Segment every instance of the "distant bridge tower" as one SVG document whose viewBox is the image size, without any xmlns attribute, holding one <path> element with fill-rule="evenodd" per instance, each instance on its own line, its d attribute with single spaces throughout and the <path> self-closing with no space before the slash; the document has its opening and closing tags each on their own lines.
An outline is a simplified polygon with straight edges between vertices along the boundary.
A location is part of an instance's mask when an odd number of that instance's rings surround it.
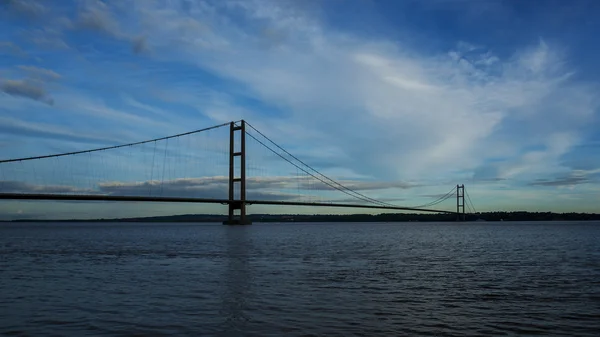
<svg viewBox="0 0 600 337">
<path fill-rule="evenodd" d="M 460 185 L 457 185 L 456 200 L 457 202 L 456 207 L 457 221 L 461 221 L 461 214 L 462 216 L 462 221 L 465 221 L 465 195 L 464 184 Z"/>
<path fill-rule="evenodd" d="M 241 119 L 240 126 L 233 122 L 230 123 L 230 144 L 229 167 L 229 187 L 228 210 L 228 219 L 222 223 L 224 224 L 231 225 L 247 225 L 251 224 L 246 215 L 246 162 L 245 125 L 245 121 Z M 239 151 L 236 151 L 235 137 L 236 133 L 239 133 L 240 145 Z M 239 176 L 236 176 L 235 167 L 236 157 L 239 157 Z M 239 185 L 239 199 L 235 198 L 236 185 Z M 239 209 L 239 215 L 237 218 L 234 211 Z"/>
</svg>

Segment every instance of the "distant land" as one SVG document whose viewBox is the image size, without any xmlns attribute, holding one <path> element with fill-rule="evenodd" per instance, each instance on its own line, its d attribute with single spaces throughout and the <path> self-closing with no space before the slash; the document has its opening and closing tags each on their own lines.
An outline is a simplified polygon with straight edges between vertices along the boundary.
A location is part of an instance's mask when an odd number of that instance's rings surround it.
<svg viewBox="0 0 600 337">
<path fill-rule="evenodd" d="M 290 214 L 286 215 L 256 214 L 247 215 L 253 223 L 280 222 L 412 222 L 416 221 L 423 222 L 435 222 L 456 221 L 456 214 L 417 214 L 395 213 L 393 214 L 379 214 L 375 215 L 367 214 L 333 215 L 306 215 Z M 516 211 L 518 212 L 485 212 L 466 215 L 466 221 L 563 221 L 600 220 L 600 214 L 590 213 L 568 213 L 534 212 Z M 204 214 L 186 214 L 182 215 L 145 217 L 100 219 L 83 219 L 47 220 L 24 219 L 12 220 L 10 222 L 205 222 L 221 222 L 226 219 L 226 215 Z"/>
</svg>

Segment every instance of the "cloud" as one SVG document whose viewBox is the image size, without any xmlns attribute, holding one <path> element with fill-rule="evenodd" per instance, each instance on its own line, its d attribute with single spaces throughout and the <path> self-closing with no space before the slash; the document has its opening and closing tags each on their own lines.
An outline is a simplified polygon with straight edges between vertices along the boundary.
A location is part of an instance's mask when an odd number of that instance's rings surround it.
<svg viewBox="0 0 600 337">
<path fill-rule="evenodd" d="M 165 181 L 121 182 L 108 182 L 98 184 L 99 193 L 113 195 L 125 195 L 144 196 L 144 195 L 180 197 L 228 199 L 228 178 L 221 176 L 214 177 L 194 178 L 184 178 Z M 248 179 L 248 185 L 247 200 L 288 200 L 298 198 L 298 195 L 274 190 L 274 187 L 283 187 L 286 183 L 277 184 L 274 180 L 262 181 L 259 179 Z"/>
<path fill-rule="evenodd" d="M 420 196 L 427 198 L 436 199 L 444 197 L 448 195 L 447 193 L 444 193 L 440 194 L 424 194 Z"/>
<path fill-rule="evenodd" d="M 600 153 L 600 143 L 589 142 L 577 146 L 573 148 L 570 152 L 566 154 L 561 157 L 561 165 L 577 170 L 592 170 L 600 167 L 600 156 L 589 155 L 592 153 Z"/>
<path fill-rule="evenodd" d="M 137 27 L 135 20 L 129 21 L 127 17 L 122 15 L 132 8 L 130 3 L 126 5 L 98 0 L 75 0 L 75 6 L 70 7 L 62 3 L 46 7 L 46 2 L 35 0 L 5 0 L 9 19 L 22 19 L 27 23 L 35 19 L 36 27 L 26 24 L 26 28 L 19 32 L 21 39 L 31 43 L 39 47 L 57 50 L 70 50 L 71 48 L 67 42 L 66 36 L 74 31 L 80 31 L 101 35 L 131 43 L 132 52 L 136 54 L 142 54 L 149 51 L 147 40 L 143 34 L 130 32 L 131 26 Z"/>
<path fill-rule="evenodd" d="M 55 37 L 33 37 L 30 41 L 35 44 L 39 46 L 44 48 L 57 49 L 61 49 L 65 50 L 70 48 L 69 46 L 63 39 Z"/>
<path fill-rule="evenodd" d="M 12 15 L 16 15 L 21 16 L 32 19 L 38 18 L 42 16 L 46 13 L 46 9 L 40 2 L 33 0 L 6 0 L 2 2 L 4 2 L 8 10 Z"/>
<path fill-rule="evenodd" d="M 19 46 L 9 41 L 0 41 L 0 51 L 4 53 L 11 54 L 15 56 L 19 56 L 22 57 L 27 56 L 27 53 Z"/>
<path fill-rule="evenodd" d="M 407 189 L 417 187 L 417 185 L 403 182 L 385 181 L 359 181 L 343 179 L 336 179 L 337 182 L 349 189 L 356 191 L 368 191 L 390 189 Z M 307 177 L 302 179 L 302 187 L 307 189 L 326 190 L 333 190 L 333 187 L 321 182 L 316 182 L 314 178 Z M 332 184 L 334 186 L 339 187 L 338 185 Z"/>
<path fill-rule="evenodd" d="M 147 37 L 141 36 L 140 37 L 136 37 L 132 38 L 132 48 L 134 53 L 136 54 L 140 54 L 148 51 L 149 50 L 147 45 L 146 38 Z"/>
<path fill-rule="evenodd" d="M 512 163 L 504 163 L 506 175 L 529 174 L 537 170 L 533 165 L 556 167 L 558 158 L 578 143 L 577 130 L 589 119 L 597 105 L 592 87 L 572 81 L 559 48 L 541 40 L 509 57 L 501 58 L 485 47 L 459 42 L 451 52 L 432 56 L 404 51 L 401 45 L 384 40 L 367 40 L 326 30 L 321 23 L 299 11 L 270 2 L 231 2 L 227 6 L 197 4 L 204 12 L 191 9 L 192 18 L 182 14 L 174 7 L 146 8 L 136 14 L 148 21 L 169 23 L 146 32 L 149 40 L 158 47 L 175 46 L 169 51 L 193 64 L 244 85 L 249 94 L 286 113 L 263 124 L 278 130 L 282 124 L 297 125 L 318 134 L 318 144 L 326 144 L 346 159 L 337 166 L 355 168 L 356 173 L 395 179 L 420 180 L 466 170 L 474 170 L 490 157 L 513 156 L 525 147 L 539 145 L 549 149 L 545 155 L 525 154 Z M 275 47 L 264 48 L 261 44 L 263 28 L 286 31 L 288 35 Z M 253 113 L 246 108 L 233 108 L 227 118 L 236 119 Z M 244 25 L 226 20 L 233 8 L 245 18 Z M 181 26 L 190 19 L 211 26 L 210 30 L 192 25 Z M 222 113 L 205 103 L 215 117 Z M 180 38 L 190 35 L 198 39 Z M 527 129 L 527 133 L 515 130 Z"/>
<path fill-rule="evenodd" d="M 598 183 L 600 175 L 600 168 L 595 168 L 597 169 L 585 170 L 579 169 L 571 171 L 569 175 L 558 177 L 551 179 L 538 179 L 528 184 L 531 186 L 542 186 L 553 187 L 570 186 L 593 183 Z"/>
<path fill-rule="evenodd" d="M 14 96 L 27 98 L 45 103 L 50 105 L 54 105 L 54 100 L 50 97 L 48 95 L 46 91 L 39 82 L 28 80 L 5 80 L 0 83 L 0 91 L 6 94 Z"/>
<path fill-rule="evenodd" d="M 61 27 L 46 27 L 44 28 L 27 31 L 22 34 L 24 39 L 37 47 L 42 48 L 65 51 L 70 49 L 69 44 L 65 40 Z M 70 25 L 70 20 L 69 23 L 62 23 L 60 20 L 57 25 Z"/>
<path fill-rule="evenodd" d="M 126 31 L 121 23 L 117 18 L 115 11 L 115 7 L 111 7 L 105 2 L 97 0 L 91 0 L 85 2 L 78 14 L 73 25 L 75 29 L 85 30 L 108 35 L 114 38 L 130 42 L 134 54 L 141 54 L 149 51 L 149 49 L 146 37 L 142 35 L 131 34 Z"/>
<path fill-rule="evenodd" d="M 222 176 L 212 176 L 197 178 L 183 178 L 164 180 L 155 180 L 132 182 L 117 181 L 97 182 L 97 188 L 89 189 L 84 189 L 63 185 L 39 185 L 25 182 L 7 181 L 2 182 L 3 191 L 18 193 L 47 193 L 100 194 L 123 196 L 158 196 L 204 198 L 228 199 L 228 177 Z M 247 177 L 247 200 L 277 200 L 282 201 L 289 200 L 304 201 L 308 200 L 331 201 L 345 203 L 366 203 L 358 198 L 350 197 L 346 194 L 326 188 L 316 182 L 310 184 L 305 177 L 281 176 L 277 177 Z M 349 186 L 355 191 L 380 189 L 385 190 L 391 188 L 390 184 L 375 182 L 356 182 L 341 181 L 342 185 Z M 394 202 L 405 200 L 400 197 L 382 197 L 377 200 Z M 236 198 L 239 197 L 236 188 Z"/>
<path fill-rule="evenodd" d="M 226 199 L 228 190 L 226 185 L 227 179 L 224 177 L 215 177 L 213 178 L 183 178 L 165 181 L 122 182 L 106 182 L 97 184 L 99 191 L 104 194 L 115 195 L 133 195 L 137 196 L 146 195 L 159 195 L 179 197 L 215 198 Z"/>
<path fill-rule="evenodd" d="M 37 138 L 53 139 L 105 145 L 115 143 L 115 139 L 105 135 L 105 132 L 92 133 L 88 132 L 83 132 L 79 133 L 68 128 L 59 127 L 55 125 L 28 122 L 6 117 L 0 117 L 0 131 L 4 134 L 15 136 Z"/>
<path fill-rule="evenodd" d="M 116 37 L 120 35 L 119 23 L 117 21 L 113 16 L 107 4 L 102 1 L 96 0 L 84 2 L 84 5 L 78 14 L 75 24 L 77 28 L 89 30 L 107 34 Z"/>
<path fill-rule="evenodd" d="M 125 103 L 130 106 L 150 113 L 159 118 L 167 120 L 170 118 L 173 118 L 173 114 L 169 114 L 169 112 L 157 107 L 142 103 L 139 101 L 129 96 L 123 96 L 122 98 Z"/>
<path fill-rule="evenodd" d="M 585 177 L 570 176 L 572 177 L 567 177 L 557 178 L 553 180 L 544 179 L 540 179 L 536 181 L 529 184 L 531 186 L 569 186 L 581 184 L 589 182 L 589 180 Z"/>
<path fill-rule="evenodd" d="M 151 60 L 167 64 L 179 75 L 176 80 L 163 78 L 160 71 L 149 70 L 144 74 L 117 74 L 116 80 L 132 81 L 132 87 L 156 78 L 158 90 L 174 92 L 172 105 L 151 106 L 150 99 L 130 104 L 154 118 L 162 111 L 221 121 L 247 118 L 274 140 L 312 164 L 340 176 L 392 182 L 404 181 L 412 184 L 460 182 L 472 176 L 475 180 L 507 184 L 518 180 L 526 184 L 538 178 L 549 184 L 556 177 L 570 177 L 564 158 L 585 140 L 582 130 L 598 117 L 597 86 L 578 79 L 577 70 L 560 41 L 542 38 L 510 45 L 514 53 L 497 52 L 498 48 L 468 41 L 456 41 L 453 47 L 443 49 L 423 38 L 418 49 L 401 39 L 353 34 L 318 15 L 318 2 L 301 10 L 297 2 L 238 1 L 190 2 L 184 6 L 175 2 L 148 1 L 141 4 L 125 0 L 121 2 L 86 1 L 73 20 L 72 28 L 97 33 L 93 38 L 130 42 L 134 53 L 152 50 Z M 502 2 L 440 1 L 417 4 L 428 10 L 451 9 L 459 13 L 466 6 L 470 15 L 502 7 L 504 16 L 509 10 Z M 131 124 L 158 127 L 140 116 L 120 113 L 122 108 L 107 102 L 91 107 L 83 101 L 72 110 L 80 109 L 88 115 L 127 120 Z M 370 186 L 359 179 L 346 181 L 365 191 L 383 191 L 384 184 Z M 399 23 L 397 29 L 412 33 L 409 28 Z M 469 16 L 469 20 L 478 20 L 478 14 Z"/>
<path fill-rule="evenodd" d="M 343 203 L 352 204 L 363 205 L 367 204 L 365 201 L 354 198 L 346 198 L 342 199 L 336 199 L 335 202 L 338 203 Z M 378 198 L 377 200 L 382 202 L 394 204 L 401 204 L 401 202 L 408 200 L 405 198 Z"/>
<path fill-rule="evenodd" d="M 162 195 L 188 197 L 221 198 L 227 198 L 228 184 L 228 178 L 224 176 L 213 176 L 215 177 L 191 178 L 183 178 L 164 181 L 124 182 L 112 182 L 100 183 L 98 186 L 101 193 L 120 195 L 144 195 L 160 193 Z M 287 176 L 280 176 L 276 177 L 247 177 L 247 199 L 254 199 L 269 198 L 265 200 L 279 200 L 274 198 L 280 198 L 284 200 L 302 197 L 320 191 L 329 191 L 333 189 L 311 178 Z M 371 190 L 380 190 L 400 187 L 407 188 L 407 184 L 399 183 L 346 181 L 341 180 L 341 184 L 356 191 Z M 336 192 L 336 200 L 348 196 L 340 192 Z M 295 191 L 293 193 L 283 191 Z"/>
<path fill-rule="evenodd" d="M 4 193 L 40 193 L 63 194 L 94 194 L 118 196 L 140 196 L 173 197 L 204 198 L 228 199 L 228 178 L 224 176 L 211 176 L 213 177 L 186 178 L 158 181 L 124 182 L 120 181 L 106 182 L 99 182 L 95 188 L 80 188 L 67 185 L 47 183 L 43 185 L 18 181 L 0 181 L 0 187 Z M 297 188 L 297 177 L 256 177 L 248 178 L 247 193 L 247 200 L 277 201 L 318 202 L 328 202 L 360 205 L 369 203 L 349 196 L 336 191 L 334 194 L 321 194 L 318 190 L 310 189 L 308 185 Z M 390 203 L 401 203 L 407 199 L 400 197 L 381 197 L 377 200 Z M 368 184 L 365 188 L 373 188 Z M 38 168 L 44 166 L 38 164 Z"/>
<path fill-rule="evenodd" d="M 33 66 L 29 66 L 22 65 L 18 66 L 18 68 L 26 72 L 29 76 L 29 77 L 38 79 L 43 80 L 57 80 L 61 78 L 61 76 L 57 73 L 51 70 L 37 67 Z"/>
<path fill-rule="evenodd" d="M 51 70 L 32 66 L 21 65 L 17 67 L 28 76 L 24 79 L 15 80 L 7 79 L 0 82 L 0 91 L 12 96 L 28 98 L 37 101 L 52 105 L 54 104 L 54 99 L 50 97 L 44 86 L 45 82 L 58 80 L 61 76 L 57 73 Z"/>
<path fill-rule="evenodd" d="M 152 116 L 146 116 L 119 109 L 111 108 L 105 101 L 94 98 L 90 98 L 83 95 L 72 95 L 68 97 L 58 96 L 61 98 L 62 108 L 74 114 L 91 116 L 95 118 L 108 119 L 122 124 L 127 123 L 130 127 L 149 126 L 162 129 L 160 135 L 163 136 L 168 132 L 174 133 L 173 130 L 181 131 L 181 127 L 173 125 L 173 123 L 166 122 L 162 120 L 157 120 Z"/>
<path fill-rule="evenodd" d="M 32 184 L 24 182 L 12 181 L 0 181 L 0 188 L 3 193 L 38 193 L 43 194 L 47 193 L 52 194 L 87 194 L 94 192 L 88 189 L 84 189 L 66 185 L 40 185 Z"/>
<path fill-rule="evenodd" d="M 203 198 L 228 199 L 228 179 L 224 177 L 210 177 L 208 178 L 185 178 L 166 181 L 151 181 L 127 183 L 125 182 L 116 182 L 100 183 L 98 186 L 100 193 L 104 194 L 115 195 L 151 196 L 186 197 L 195 198 Z M 288 200 L 297 198 L 297 195 L 288 193 L 263 190 L 266 188 L 255 183 L 252 187 L 248 186 L 247 200 Z"/>
<path fill-rule="evenodd" d="M 552 45 L 542 42 L 507 59 L 501 59 L 482 46 L 460 41 L 446 58 L 441 54 L 433 57 L 406 52 L 385 40 L 368 41 L 327 31 L 319 22 L 292 8 L 282 8 L 275 3 L 235 2 L 224 6 L 202 2 L 191 4 L 187 15 L 168 5 L 156 7 L 151 3 L 136 7 L 125 4 L 117 9 L 104 2 L 87 2 L 74 21 L 77 28 L 100 32 L 117 39 L 131 41 L 134 52 L 145 51 L 149 44 L 170 48 L 170 59 L 183 60 L 243 85 L 249 91 L 242 94 L 258 98 L 283 114 L 271 115 L 261 128 L 279 139 L 307 141 L 307 148 L 319 144 L 313 156 L 332 168 L 353 167 L 355 175 L 385 177 L 391 179 L 424 180 L 445 174 L 451 162 L 452 171 L 476 169 L 490 155 L 518 152 L 524 137 L 508 137 L 510 124 L 524 121 L 521 111 L 535 111 L 525 124 L 535 123 L 545 107 L 538 103 L 552 93 L 570 86 L 569 80 L 553 75 L 549 85 L 546 71 L 556 59 Z M 252 115 L 258 120 L 264 116 L 233 100 L 224 105 L 218 100 L 187 101 L 216 119 L 228 114 L 227 120 Z M 283 32 L 277 43 L 266 48 L 260 43 L 265 32 Z M 245 26 L 226 20 L 230 13 L 227 8 L 234 8 L 246 18 Z M 572 101 L 580 88 L 574 88 L 565 99 L 565 104 Z M 552 135 L 554 125 L 540 131 L 537 135 Z M 332 163 L 334 157 L 320 156 L 325 150 L 342 160 Z M 124 17 L 144 25 L 125 25 Z M 583 98 L 589 97 L 589 90 L 583 86 Z M 519 69 L 527 69 L 528 77 L 523 77 Z M 459 154 L 464 160 L 458 162 L 454 160 Z"/>
</svg>

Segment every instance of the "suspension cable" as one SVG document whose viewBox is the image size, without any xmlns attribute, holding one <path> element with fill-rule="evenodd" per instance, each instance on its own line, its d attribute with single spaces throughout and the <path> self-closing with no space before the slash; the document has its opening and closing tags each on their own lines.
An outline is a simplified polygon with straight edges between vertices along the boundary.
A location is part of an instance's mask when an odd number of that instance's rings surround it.
<svg viewBox="0 0 600 337">
<path fill-rule="evenodd" d="M 31 157 L 18 158 L 12 159 L 0 160 L 0 164 L 5 163 L 31 160 L 49 158 L 88 153 L 107 150 L 115 149 L 130 146 L 139 145 L 147 143 L 165 140 L 197 133 L 214 129 L 222 127 L 231 124 L 229 123 L 225 123 L 210 127 L 187 132 L 165 137 L 157 138 L 144 141 L 137 142 L 106 147 L 80 151 L 70 152 L 48 155 L 37 156 Z"/>
<path fill-rule="evenodd" d="M 413 207 L 415 208 L 422 208 L 431 206 L 436 205 L 450 198 L 455 191 L 456 191 L 456 186 L 449 191 L 449 192 L 444 195 L 433 201 L 422 205 L 416 206 Z"/>
<path fill-rule="evenodd" d="M 449 192 L 437 199 L 433 201 L 420 206 L 417 207 L 426 207 L 431 205 L 435 205 L 440 203 L 452 197 L 454 193 L 456 190 L 456 187 L 449 191 Z"/>
<path fill-rule="evenodd" d="M 430 203 L 423 205 L 421 205 L 418 207 L 415 208 L 421 208 L 430 207 L 441 203 L 451 198 L 453 196 L 448 196 L 443 199 L 441 199 L 435 202 Z"/>
<path fill-rule="evenodd" d="M 247 125 L 279 149 L 318 175 L 332 183 L 326 183 L 327 185 L 340 191 L 343 189 L 349 192 L 354 194 L 354 195 L 344 192 L 346 194 L 359 199 L 373 203 L 389 206 L 397 206 L 395 205 L 374 199 L 352 189 L 328 177 L 321 173 L 292 154 L 280 146 L 253 126 L 250 123 L 246 122 Z M 279 155 L 279 156 L 295 166 L 298 167 L 289 160 L 279 154 L 271 149 L 263 143 L 259 141 L 262 145 L 268 148 L 273 152 Z M 310 175 L 314 178 L 324 183 L 325 182 L 311 174 Z M 339 186 L 340 188 L 335 187 L 331 186 L 331 184 Z M 309 173 L 303 170 L 305 173 L 309 174 Z M 251 136 L 253 138 L 258 141 L 256 138 Z M 250 135 L 249 133 L 246 134 Z"/>
<path fill-rule="evenodd" d="M 465 188 L 465 193 L 469 202 L 470 203 L 473 210 L 473 213 L 477 213 L 475 207 L 472 202 L 467 190 Z"/>
<path fill-rule="evenodd" d="M 473 213 L 471 209 L 471 207 L 470 207 L 468 202 L 466 202 L 464 206 L 466 207 L 466 212 L 467 214 L 471 214 Z"/>
<path fill-rule="evenodd" d="M 324 184 L 332 188 L 348 195 L 366 202 L 375 203 L 381 205 L 385 205 L 385 203 L 366 197 L 362 198 L 358 196 L 351 194 L 343 189 L 339 187 L 335 186 L 335 185 L 316 176 L 302 167 L 288 159 L 278 152 L 274 150 L 263 142 L 258 139 L 250 133 L 246 133 L 247 135 L 255 140 L 269 150 L 298 169 L 312 177 L 318 180 Z"/>
</svg>

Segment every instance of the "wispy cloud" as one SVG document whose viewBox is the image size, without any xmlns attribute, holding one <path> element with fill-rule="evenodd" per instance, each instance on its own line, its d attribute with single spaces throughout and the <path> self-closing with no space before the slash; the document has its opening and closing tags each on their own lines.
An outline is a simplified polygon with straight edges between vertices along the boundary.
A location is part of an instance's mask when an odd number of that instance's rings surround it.
<svg viewBox="0 0 600 337">
<path fill-rule="evenodd" d="M 573 186 L 583 184 L 596 184 L 600 183 L 600 168 L 590 170 L 580 170 L 582 169 L 573 170 L 567 175 L 556 177 L 552 179 L 537 179 L 529 184 L 532 186 L 545 186 L 552 187 L 569 186 Z"/>
<path fill-rule="evenodd" d="M 7 54 L 11 54 L 15 56 L 22 57 L 28 56 L 27 55 L 27 54 L 21 47 L 10 41 L 0 41 L 0 51 Z"/>
<path fill-rule="evenodd" d="M 43 34 L 37 35 L 32 35 L 27 37 L 28 41 L 39 47 L 43 49 L 58 50 L 67 50 L 71 48 L 66 41 L 62 37 L 58 36 L 54 36 L 45 32 Z"/>
<path fill-rule="evenodd" d="M 54 71 L 47 69 L 37 67 L 33 66 L 23 65 L 21 65 L 17 67 L 25 72 L 32 78 L 36 78 L 42 80 L 57 80 L 61 78 L 59 74 Z"/>
<path fill-rule="evenodd" d="M 46 13 L 46 9 L 40 2 L 33 0 L 5 0 L 4 5 L 12 15 L 16 15 L 23 16 L 27 18 L 37 18 L 42 16 Z"/>
<path fill-rule="evenodd" d="M 141 35 L 131 34 L 126 31 L 123 24 L 117 19 L 117 15 L 113 12 L 118 8 L 122 11 L 125 7 L 116 6 L 112 7 L 108 4 L 99 0 L 84 1 L 75 19 L 72 23 L 72 28 L 78 30 L 86 30 L 97 33 L 104 34 L 110 37 L 126 41 L 130 43 L 134 54 L 141 54 L 149 50 L 145 36 Z"/>
<path fill-rule="evenodd" d="M 93 191 L 86 189 L 79 188 L 71 186 L 63 185 L 38 185 L 25 182 L 9 181 L 0 181 L 0 187 L 3 193 L 43 193 L 54 194 L 82 194 L 93 193 Z"/>
<path fill-rule="evenodd" d="M 571 186 L 589 182 L 588 178 L 582 177 L 573 176 L 569 177 L 556 178 L 552 180 L 544 179 L 540 179 L 534 182 L 530 183 L 531 186 Z"/>
<path fill-rule="evenodd" d="M 54 104 L 54 99 L 49 94 L 46 89 L 46 83 L 59 80 L 62 77 L 54 71 L 48 69 L 27 65 L 19 65 L 17 68 L 23 73 L 25 74 L 24 78 L 18 79 L 7 79 L 0 81 L 0 92 L 17 97 L 21 97 L 30 99 L 52 105 Z"/>
<path fill-rule="evenodd" d="M 82 2 L 84 3 L 77 15 L 75 22 L 75 28 L 85 29 L 108 34 L 112 36 L 119 36 L 121 33 L 119 28 L 119 24 L 113 16 L 109 6 L 105 2 L 96 0 Z"/>
<path fill-rule="evenodd" d="M 5 80 L 0 83 L 0 92 L 2 92 L 9 95 L 27 98 L 42 102 L 50 105 L 54 105 L 54 100 L 48 94 L 45 89 L 40 82 L 36 81 L 26 80 Z"/>
<path fill-rule="evenodd" d="M 116 109 L 109 106 L 102 100 L 85 95 L 65 97 L 61 95 L 61 105 L 63 109 L 77 115 L 85 115 L 90 118 L 111 120 L 118 123 L 134 127 L 145 126 L 172 130 L 173 124 L 158 120 L 154 118 L 122 109 Z"/>
<path fill-rule="evenodd" d="M 52 139 L 86 143 L 93 144 L 114 144 L 114 139 L 104 136 L 102 132 L 99 132 L 95 134 L 91 133 L 77 132 L 70 129 L 53 125 L 37 123 L 25 122 L 14 118 L 0 117 L 0 130 L 4 134 L 15 136 Z"/>
</svg>

